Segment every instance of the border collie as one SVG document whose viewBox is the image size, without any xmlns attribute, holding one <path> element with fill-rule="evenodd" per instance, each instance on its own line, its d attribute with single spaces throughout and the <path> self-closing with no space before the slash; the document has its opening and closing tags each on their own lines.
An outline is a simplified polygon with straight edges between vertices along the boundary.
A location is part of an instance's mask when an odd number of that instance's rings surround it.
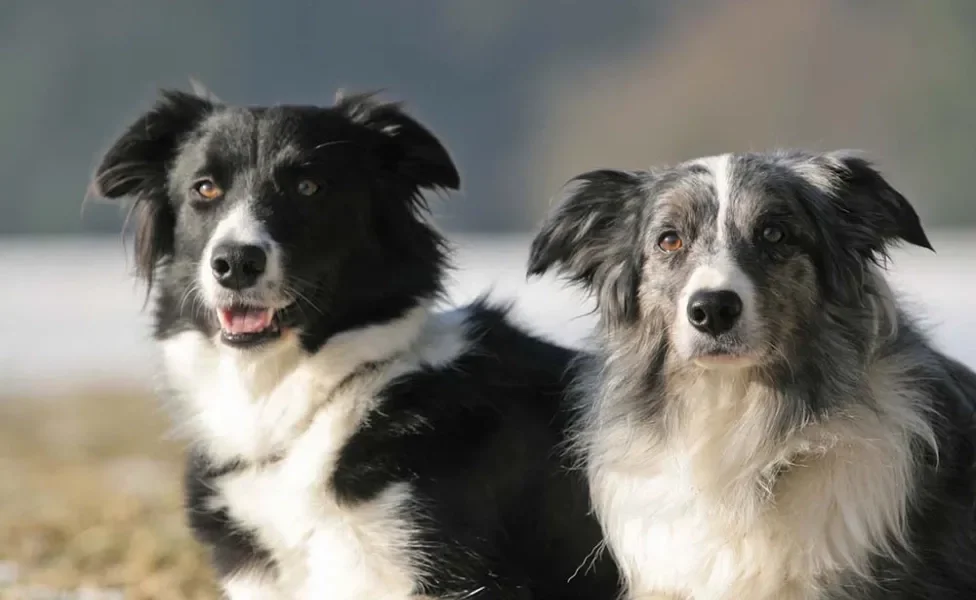
<svg viewBox="0 0 976 600">
<path fill-rule="evenodd" d="M 914 209 L 867 161 L 850 152 L 726 154 L 644 172 L 596 171 L 574 178 L 532 245 L 530 272 L 537 275 L 551 268 L 593 292 L 600 308 L 597 358 L 584 368 L 578 436 L 598 516 L 633 599 L 742 600 L 976 598 L 976 374 L 935 350 L 895 298 L 881 271 L 888 247 L 898 241 L 931 248 Z"/>
<path fill-rule="evenodd" d="M 107 150 L 94 181 L 102 197 L 135 199 L 137 269 L 155 293 L 155 337 L 161 346 L 169 388 L 191 441 L 186 482 L 188 518 L 198 538 L 210 547 L 222 588 L 231 599 L 393 600 L 411 598 L 583 599 L 612 597 L 620 585 L 613 561 L 592 561 L 591 552 L 602 540 L 599 524 L 591 514 L 585 476 L 562 463 L 557 452 L 567 428 L 566 393 L 572 352 L 533 337 L 510 324 L 504 311 L 481 302 L 449 312 L 434 312 L 448 260 L 446 243 L 427 221 L 423 191 L 457 189 L 460 176 L 442 143 L 396 104 L 379 102 L 369 95 L 339 96 L 333 106 L 238 107 L 198 94 L 168 91 Z"/>
</svg>

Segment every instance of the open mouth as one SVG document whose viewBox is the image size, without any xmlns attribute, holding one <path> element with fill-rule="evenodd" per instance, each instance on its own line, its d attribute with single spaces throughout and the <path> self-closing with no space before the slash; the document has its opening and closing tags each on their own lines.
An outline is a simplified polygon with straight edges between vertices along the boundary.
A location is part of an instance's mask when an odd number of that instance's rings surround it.
<svg viewBox="0 0 976 600">
<path fill-rule="evenodd" d="M 217 309 L 217 313 L 220 325 L 222 342 L 228 345 L 238 347 L 251 347 L 280 337 L 281 333 L 280 323 L 275 309 L 262 307 L 244 306 L 232 306 Z"/>
</svg>

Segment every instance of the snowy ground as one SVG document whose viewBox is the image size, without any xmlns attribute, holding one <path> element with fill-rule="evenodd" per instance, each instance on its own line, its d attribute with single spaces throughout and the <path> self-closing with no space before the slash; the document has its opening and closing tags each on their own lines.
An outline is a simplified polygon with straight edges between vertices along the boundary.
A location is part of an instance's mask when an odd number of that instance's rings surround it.
<svg viewBox="0 0 976 600">
<path fill-rule="evenodd" d="M 148 338 L 148 312 L 142 309 L 143 291 L 130 277 L 130 266 L 119 238 L 60 240 L 0 238 L 0 394 L 49 394 L 79 385 L 149 385 L 156 366 L 156 356 Z M 528 243 L 527 236 L 467 237 L 459 240 L 458 266 L 450 290 L 454 301 L 462 303 L 492 288 L 492 298 L 514 301 L 520 321 L 564 344 L 580 344 L 592 323 L 587 302 L 575 291 L 548 277 L 527 283 L 524 273 Z M 897 289 L 925 314 L 939 346 L 976 368 L 976 231 L 938 234 L 931 235 L 938 254 L 915 249 L 896 252 L 890 275 Z"/>
</svg>

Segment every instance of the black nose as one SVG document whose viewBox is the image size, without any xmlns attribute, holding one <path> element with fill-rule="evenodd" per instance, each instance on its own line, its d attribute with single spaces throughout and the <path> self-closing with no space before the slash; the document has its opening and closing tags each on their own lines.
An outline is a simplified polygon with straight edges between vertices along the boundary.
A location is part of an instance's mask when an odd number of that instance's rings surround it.
<svg viewBox="0 0 976 600">
<path fill-rule="evenodd" d="M 718 291 L 700 291 L 693 294 L 689 300 L 687 314 L 690 323 L 701 332 L 716 336 L 729 330 L 734 326 L 742 311 L 742 300 L 735 292 L 724 290 Z"/>
<path fill-rule="evenodd" d="M 231 243 L 222 243 L 215 247 L 212 253 L 210 263 L 213 274 L 218 283 L 224 287 L 237 290 L 245 289 L 254 285 L 265 271 L 267 263 L 267 254 L 260 246 Z"/>
</svg>

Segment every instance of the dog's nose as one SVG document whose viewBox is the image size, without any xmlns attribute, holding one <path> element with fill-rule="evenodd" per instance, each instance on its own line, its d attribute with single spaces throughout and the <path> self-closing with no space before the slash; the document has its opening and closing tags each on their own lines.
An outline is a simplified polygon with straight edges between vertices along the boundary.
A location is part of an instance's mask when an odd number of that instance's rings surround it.
<svg viewBox="0 0 976 600">
<path fill-rule="evenodd" d="M 690 323 L 699 331 L 715 336 L 719 335 L 729 330 L 734 326 L 742 311 L 742 301 L 737 293 L 727 290 L 717 291 L 700 291 L 693 294 L 688 302 L 687 315 Z"/>
<path fill-rule="evenodd" d="M 231 243 L 222 243 L 215 247 L 212 253 L 210 263 L 214 277 L 221 286 L 231 289 L 240 290 L 253 286 L 265 271 L 267 263 L 267 254 L 260 246 Z"/>
</svg>

